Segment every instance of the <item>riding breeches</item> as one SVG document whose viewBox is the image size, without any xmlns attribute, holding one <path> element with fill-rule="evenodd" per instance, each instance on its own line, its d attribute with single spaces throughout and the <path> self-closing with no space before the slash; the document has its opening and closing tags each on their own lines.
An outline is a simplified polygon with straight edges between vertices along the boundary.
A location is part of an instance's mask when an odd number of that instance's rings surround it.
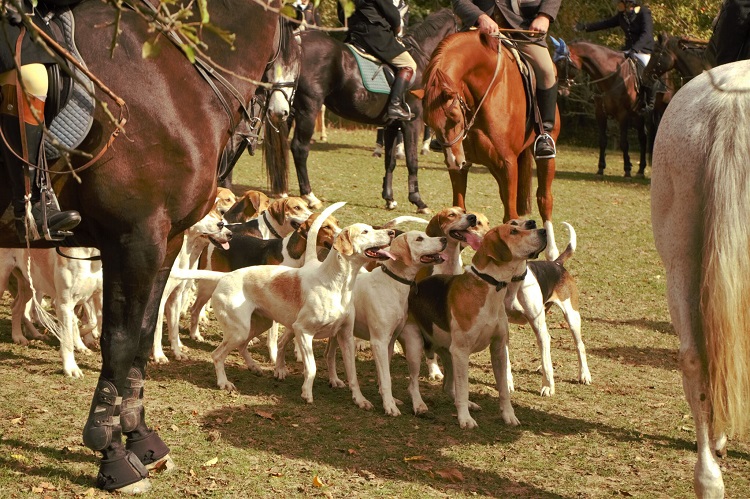
<svg viewBox="0 0 750 499">
<path fill-rule="evenodd" d="M 417 65 L 413 58 L 408 51 L 405 51 L 395 57 L 389 62 L 394 66 L 399 69 L 404 68 L 411 68 L 416 74 Z"/>
<path fill-rule="evenodd" d="M 547 48 L 536 44 L 527 44 L 518 43 L 518 49 L 530 62 L 536 77 L 536 88 L 545 90 L 553 87 L 557 82 L 557 77 L 554 64 Z"/>
</svg>

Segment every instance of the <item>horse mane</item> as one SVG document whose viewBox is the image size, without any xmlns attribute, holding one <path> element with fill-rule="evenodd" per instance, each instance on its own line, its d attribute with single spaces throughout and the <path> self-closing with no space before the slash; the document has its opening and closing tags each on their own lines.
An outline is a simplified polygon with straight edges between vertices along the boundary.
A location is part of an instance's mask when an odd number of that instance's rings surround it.
<svg viewBox="0 0 750 499">
<path fill-rule="evenodd" d="M 431 14 L 424 19 L 425 20 L 406 29 L 406 34 L 420 41 L 440 33 L 447 22 L 451 22 L 455 24 L 452 9 L 444 8 Z"/>
</svg>

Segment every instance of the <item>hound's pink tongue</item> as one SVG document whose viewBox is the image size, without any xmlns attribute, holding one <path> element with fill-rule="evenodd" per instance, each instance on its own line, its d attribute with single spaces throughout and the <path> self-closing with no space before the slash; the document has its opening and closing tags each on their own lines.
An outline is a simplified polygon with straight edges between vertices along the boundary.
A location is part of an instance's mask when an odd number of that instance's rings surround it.
<svg viewBox="0 0 750 499">
<path fill-rule="evenodd" d="M 222 249 L 227 250 L 229 250 L 230 246 L 229 242 L 223 242 L 221 245 Z"/>
<path fill-rule="evenodd" d="M 464 231 L 463 233 L 466 239 L 466 243 L 470 245 L 473 250 L 478 250 L 481 244 L 482 239 L 473 232 L 471 231 Z"/>
<path fill-rule="evenodd" d="M 388 251 L 383 249 L 381 249 L 377 251 L 377 253 L 378 255 L 385 256 L 392 260 L 396 260 L 396 257 Z"/>
</svg>

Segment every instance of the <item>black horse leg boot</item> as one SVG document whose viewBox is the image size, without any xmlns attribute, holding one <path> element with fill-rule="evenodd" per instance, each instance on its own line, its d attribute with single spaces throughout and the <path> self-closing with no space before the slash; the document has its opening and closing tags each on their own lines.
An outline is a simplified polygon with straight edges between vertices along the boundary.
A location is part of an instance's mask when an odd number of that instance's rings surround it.
<svg viewBox="0 0 750 499">
<path fill-rule="evenodd" d="M 534 145 L 535 159 L 548 159 L 556 157 L 556 147 L 553 139 L 550 134 L 555 125 L 557 94 L 557 84 L 554 84 L 550 89 L 536 89 L 536 95 L 537 103 L 542 122 L 542 132 L 536 139 Z"/>
<path fill-rule="evenodd" d="M 399 69 L 391 89 L 390 95 L 390 99 L 387 110 L 387 115 L 390 120 L 408 121 L 414 118 L 406 106 L 405 99 L 405 95 L 411 85 L 414 72 L 412 68 L 407 67 Z"/>
<path fill-rule="evenodd" d="M 2 146 L 2 158 L 10 179 L 15 223 L 20 242 L 26 243 L 28 234 L 29 241 L 44 238 L 54 240 L 60 240 L 72 233 L 68 232 L 80 223 L 80 215 L 75 211 L 60 212 L 54 199 L 42 199 L 36 168 L 40 156 L 44 126 L 37 122 L 36 116 L 43 116 L 44 101 L 31 96 L 18 102 L 14 85 L 3 85 L 2 90 L 3 104 L 0 108 L 0 125 L 7 144 Z M 33 220 L 27 219 L 26 198 L 28 193 Z M 28 180 L 24 173 L 25 167 L 29 168 Z M 19 110 L 23 119 L 19 119 Z"/>
</svg>

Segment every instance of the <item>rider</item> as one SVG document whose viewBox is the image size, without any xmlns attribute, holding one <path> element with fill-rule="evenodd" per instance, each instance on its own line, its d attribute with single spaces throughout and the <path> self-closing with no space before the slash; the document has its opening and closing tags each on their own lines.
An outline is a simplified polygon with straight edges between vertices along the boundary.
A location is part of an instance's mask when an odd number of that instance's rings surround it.
<svg viewBox="0 0 750 499">
<path fill-rule="evenodd" d="M 709 43 L 711 49 L 715 53 L 716 65 L 724 64 L 750 58 L 750 0 L 725 0 L 716 21 L 713 34 Z"/>
<path fill-rule="evenodd" d="M 396 78 L 392 86 L 387 111 L 388 118 L 392 120 L 411 120 L 413 116 L 405 105 L 405 94 L 415 81 L 417 65 L 413 58 L 397 38 L 403 34 L 404 26 L 402 14 L 407 9 L 402 0 L 355 0 L 356 11 L 348 18 L 348 41 L 363 48 L 368 52 L 389 63 L 397 69 Z M 396 6 L 400 4 L 404 5 L 402 11 Z"/>
<path fill-rule="evenodd" d="M 580 22 L 576 23 L 574 30 L 579 31 L 591 32 L 618 27 L 622 29 L 625 35 L 625 43 L 622 49 L 626 57 L 635 59 L 639 64 L 639 75 L 648 64 L 654 47 L 653 22 L 650 9 L 646 6 L 640 4 L 640 0 L 618 0 L 616 5 L 618 12 L 613 17 L 588 24 Z M 652 91 L 651 95 L 644 95 L 644 104 L 652 107 L 655 96 Z M 647 87 L 643 86 L 643 90 L 648 93 Z"/>
<path fill-rule="evenodd" d="M 539 159 L 554 158 L 556 154 L 555 142 L 549 134 L 555 126 L 557 95 L 557 80 L 555 68 L 546 44 L 546 33 L 557 15 L 562 0 L 452 0 L 453 9 L 466 27 L 475 26 L 481 31 L 487 33 L 496 33 L 499 27 L 529 30 L 539 32 L 542 36 L 531 37 L 523 34 L 511 33 L 511 37 L 521 42 L 518 48 L 530 61 L 536 77 L 536 100 L 542 122 L 540 133 L 534 142 L 535 157 Z"/>
<path fill-rule="evenodd" d="M 45 206 L 42 202 L 41 190 L 50 187 L 42 180 L 46 176 L 38 174 L 39 159 L 43 153 L 44 105 L 48 90 L 47 64 L 54 64 L 55 60 L 42 48 L 36 44 L 23 26 L 22 17 L 8 2 L 4 2 L 0 20 L 3 36 L 0 36 L 0 79 L 2 104 L 0 108 L 0 127 L 4 140 L 0 140 L 0 156 L 11 187 L 11 198 L 16 230 L 21 243 L 37 239 L 32 230 L 27 233 L 27 227 L 35 226 L 39 238 L 43 237 L 43 220 L 45 216 L 50 234 L 54 239 L 61 239 L 65 233 L 78 225 L 81 219 L 77 211 L 60 211 L 54 201 L 48 200 Z M 29 0 L 24 0 L 22 5 L 27 16 L 38 26 L 48 32 L 38 13 Z M 21 48 L 18 67 L 15 60 L 18 42 Z M 28 178 L 23 171 L 28 167 Z M 55 0 L 46 0 L 54 5 Z"/>
</svg>

